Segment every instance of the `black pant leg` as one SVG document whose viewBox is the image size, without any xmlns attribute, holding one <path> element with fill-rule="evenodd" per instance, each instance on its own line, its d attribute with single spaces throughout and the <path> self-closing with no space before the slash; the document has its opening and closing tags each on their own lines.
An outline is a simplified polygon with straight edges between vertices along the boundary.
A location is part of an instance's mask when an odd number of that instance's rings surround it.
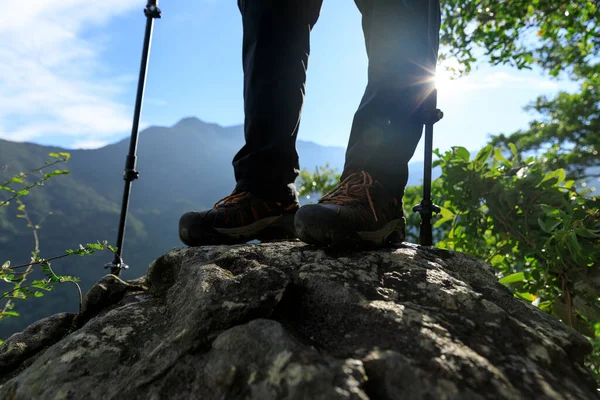
<svg viewBox="0 0 600 400">
<path fill-rule="evenodd" d="M 365 170 L 369 172 L 387 188 L 398 199 L 402 197 L 408 178 L 408 162 L 413 155 L 422 133 L 423 123 L 420 116 L 420 107 L 426 97 L 433 90 L 439 43 L 440 15 L 440 0 L 354 0 L 362 14 L 362 22 L 369 62 L 367 88 L 354 118 L 346 156 L 343 178 L 356 171 Z"/>
<path fill-rule="evenodd" d="M 310 49 L 309 40 L 310 30 L 319 17 L 322 0 L 238 0 L 243 22 L 243 55 L 245 122 L 245 144 L 234 158 L 233 163 L 236 181 L 236 189 L 240 191 L 250 191 L 259 197 L 286 202 L 297 198 L 294 182 L 299 173 L 299 165 L 296 142 L 305 90 L 306 71 Z"/>
</svg>

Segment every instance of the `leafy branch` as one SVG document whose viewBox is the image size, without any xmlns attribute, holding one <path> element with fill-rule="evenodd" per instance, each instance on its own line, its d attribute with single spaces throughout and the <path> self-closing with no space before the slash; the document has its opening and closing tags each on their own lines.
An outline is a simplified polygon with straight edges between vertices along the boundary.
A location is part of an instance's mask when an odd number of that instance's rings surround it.
<svg viewBox="0 0 600 400">
<path fill-rule="evenodd" d="M 7 302 L 4 307 L 0 312 L 0 320 L 6 317 L 20 315 L 16 312 L 12 311 L 13 306 L 10 299 L 26 299 L 32 296 L 37 297 L 42 297 L 43 293 L 39 291 L 33 292 L 29 289 L 34 288 L 46 291 L 50 291 L 54 289 L 54 284 L 67 283 L 75 284 L 79 297 L 79 307 L 81 310 L 82 300 L 82 290 L 78 283 L 79 279 L 71 276 L 59 275 L 51 268 L 51 261 L 62 258 L 75 255 L 82 256 L 94 254 L 97 251 L 109 250 L 115 253 L 116 249 L 105 241 L 78 246 L 80 248 L 67 250 L 64 254 L 44 259 L 36 256 L 32 257 L 32 262 L 11 267 L 10 261 L 5 262 L 0 269 L 0 280 L 14 285 L 13 289 L 4 292 L 0 299 L 8 298 Z M 36 265 L 41 265 L 41 269 L 45 276 L 44 279 L 31 281 L 32 283 L 25 285 L 21 285 L 25 280 L 27 275 L 32 272 L 32 267 Z M 21 268 L 27 268 L 25 272 L 16 272 L 15 270 Z"/>
<path fill-rule="evenodd" d="M 48 162 L 43 166 L 30 171 L 17 174 L 1 184 L 0 185 L 0 191 L 6 191 L 12 193 L 12 195 L 6 199 L 0 201 L 0 207 L 7 206 L 10 202 L 16 198 L 27 195 L 32 188 L 43 185 L 47 181 L 52 178 L 59 175 L 65 175 L 71 172 L 67 170 L 56 170 L 50 173 L 46 173 L 39 179 L 29 184 L 24 180 L 30 175 L 37 172 L 40 172 L 44 169 L 48 168 L 57 164 L 66 162 L 70 157 L 69 153 L 60 152 L 62 153 L 50 153 L 50 157 L 57 158 L 54 161 Z M 9 186 L 13 184 L 21 184 L 25 185 L 17 190 Z"/>
<path fill-rule="evenodd" d="M 35 224 L 28 212 L 25 203 L 19 198 L 29 194 L 30 189 L 42 185 L 47 181 L 57 176 L 68 174 L 68 170 L 55 170 L 44 175 L 32 183 L 27 183 L 26 178 L 35 173 L 40 173 L 44 170 L 69 160 L 71 154 L 63 152 L 48 154 L 54 160 L 46 162 L 42 167 L 17 174 L 0 184 L 0 191 L 6 191 L 11 193 L 10 197 L 0 201 L 0 207 L 9 205 L 12 200 L 17 199 L 17 217 L 25 219 L 27 226 L 32 232 L 34 244 L 30 262 L 12 267 L 10 261 L 6 261 L 0 268 L 0 280 L 14 286 L 9 290 L 4 291 L 0 299 L 7 299 L 4 305 L 0 310 L 0 320 L 5 318 L 19 316 L 18 312 L 14 311 L 14 299 L 24 300 L 33 297 L 43 297 L 43 292 L 53 290 L 55 284 L 68 283 L 75 285 L 78 293 L 80 311 L 82 305 L 83 297 L 81 288 L 78 283 L 80 279 L 70 276 L 57 274 L 51 266 L 51 262 L 63 258 L 76 255 L 81 256 L 90 255 L 97 251 L 109 250 L 115 253 L 116 249 L 109 245 L 106 241 L 81 245 L 76 249 L 69 249 L 63 254 L 48 258 L 40 258 L 40 242 L 38 232 L 46 218 L 53 213 L 48 213 Z M 44 278 L 25 283 L 36 265 L 40 265 Z M 14 185 L 23 185 L 19 188 L 15 188 Z"/>
</svg>

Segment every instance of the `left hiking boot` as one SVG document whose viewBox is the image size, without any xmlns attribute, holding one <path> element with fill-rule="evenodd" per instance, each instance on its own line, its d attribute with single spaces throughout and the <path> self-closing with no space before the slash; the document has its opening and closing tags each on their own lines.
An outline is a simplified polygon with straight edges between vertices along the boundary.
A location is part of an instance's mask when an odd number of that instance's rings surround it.
<svg viewBox="0 0 600 400">
<path fill-rule="evenodd" d="M 378 248 L 388 246 L 398 246 L 405 238 L 405 220 L 403 216 L 402 202 L 391 196 L 387 190 L 367 172 L 361 171 L 350 175 L 336 186 L 333 190 L 319 199 L 318 204 L 306 205 L 300 208 L 296 214 L 294 221 L 296 232 L 299 238 L 306 243 L 321 246 L 368 248 Z"/>
<path fill-rule="evenodd" d="M 188 246 L 218 245 L 243 243 L 252 240 L 268 241 L 279 240 L 292 240 L 296 238 L 294 227 L 294 216 L 299 207 L 298 201 L 292 201 L 285 204 L 280 202 L 262 199 L 249 192 L 239 192 L 234 190 L 232 194 L 220 200 L 210 209 L 202 211 L 193 211 L 185 213 L 179 220 L 179 236 L 181 241 Z"/>
</svg>

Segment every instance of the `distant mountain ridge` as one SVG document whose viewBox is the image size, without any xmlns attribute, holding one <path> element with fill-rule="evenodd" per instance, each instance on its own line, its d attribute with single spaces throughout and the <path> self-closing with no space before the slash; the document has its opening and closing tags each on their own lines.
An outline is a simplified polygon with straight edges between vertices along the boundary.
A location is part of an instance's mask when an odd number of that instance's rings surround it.
<svg viewBox="0 0 600 400">
<path fill-rule="evenodd" d="M 145 274 L 149 262 L 175 247 L 181 246 L 177 233 L 177 223 L 180 215 L 188 210 L 210 208 L 219 199 L 229 194 L 234 189 L 232 158 L 244 143 L 243 125 L 224 127 L 194 118 L 184 118 L 172 127 L 152 126 L 140 132 L 137 168 L 140 172 L 140 179 L 133 182 L 129 216 L 124 249 L 124 261 L 132 267 L 123 274 L 127 280 Z M 129 145 L 129 138 L 94 150 L 67 150 L 56 147 L 0 140 L 0 165 L 6 166 L 3 177 L 40 167 L 47 160 L 49 152 L 68 151 L 72 157 L 65 166 L 72 174 L 54 178 L 42 188 L 35 188 L 23 199 L 35 221 L 52 212 L 39 231 L 42 257 L 55 256 L 82 243 L 107 240 L 113 245 L 116 239 L 123 186 L 122 174 Z M 22 317 L 4 320 L 0 325 L 0 338 L 5 338 L 11 333 L 22 329 L 28 324 L 46 315 L 61 311 L 77 311 L 77 298 L 72 287 L 60 287 L 53 293 L 39 299 L 33 299 L 16 305 L 16 310 L 22 312 Z M 31 231 L 26 228 L 23 220 L 15 217 L 15 204 L 4 208 L 4 214 L 0 214 L 0 262 L 9 261 L 23 263 L 28 262 L 33 243 Z M 107 272 L 102 266 L 113 259 L 106 253 L 83 258 L 67 258 L 55 263 L 56 271 L 80 277 L 83 290 L 87 289 Z M 301 167 L 311 170 L 326 163 L 341 172 L 344 163 L 345 149 L 341 147 L 328 147 L 298 139 L 297 145 Z M 409 185 L 419 184 L 422 178 L 422 163 L 411 163 L 411 174 Z"/>
</svg>

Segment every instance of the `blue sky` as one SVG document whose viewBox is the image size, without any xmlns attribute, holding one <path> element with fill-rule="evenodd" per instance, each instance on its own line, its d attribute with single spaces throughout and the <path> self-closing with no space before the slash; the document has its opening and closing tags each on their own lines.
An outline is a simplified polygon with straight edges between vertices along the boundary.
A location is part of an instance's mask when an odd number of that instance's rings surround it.
<svg viewBox="0 0 600 400">
<path fill-rule="evenodd" d="M 94 148 L 129 137 L 145 21 L 143 14 L 145 0 L 104 0 L 100 3 L 78 0 L 0 0 L 0 34 L 3 39 L 0 45 L 0 138 L 62 146 L 68 148 Z M 143 126 L 156 125 L 171 126 L 184 117 L 192 116 L 226 126 L 243 122 L 241 48 L 242 30 L 240 14 L 235 0 L 180 0 L 175 2 L 162 1 L 163 19 L 156 21 L 142 120 Z M 352 1 L 329 0 L 324 2 L 320 19 L 313 31 L 304 109 L 299 138 L 325 145 L 346 147 L 352 118 L 366 85 L 366 57 L 360 23 L 360 15 Z M 531 117 L 521 108 L 541 94 L 551 95 L 561 90 L 574 90 L 575 84 L 554 81 L 536 71 L 524 71 L 480 65 L 478 72 L 451 82 L 439 68 L 439 105 L 446 117 L 436 125 L 434 146 L 445 150 L 456 144 L 477 150 L 485 143 L 489 133 L 508 133 L 525 126 Z M 413 160 L 423 159 L 420 147 Z"/>
</svg>

